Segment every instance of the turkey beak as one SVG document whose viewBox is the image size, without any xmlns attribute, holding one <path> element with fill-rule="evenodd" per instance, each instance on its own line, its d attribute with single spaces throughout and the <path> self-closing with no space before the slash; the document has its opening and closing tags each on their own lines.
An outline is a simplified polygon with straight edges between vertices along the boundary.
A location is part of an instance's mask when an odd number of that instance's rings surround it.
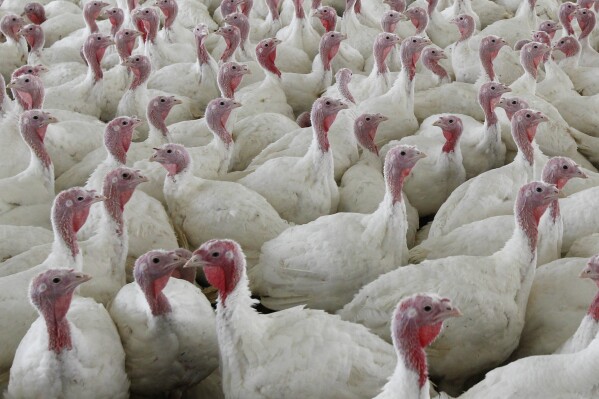
<svg viewBox="0 0 599 399">
<path fill-rule="evenodd" d="M 138 127 L 143 124 L 143 121 L 141 119 L 137 118 L 133 118 L 133 120 L 132 127 L 134 128 Z"/>
<path fill-rule="evenodd" d="M 442 127 L 443 122 L 441 121 L 443 120 L 439 119 L 435 121 L 432 125 L 436 127 Z"/>
<path fill-rule="evenodd" d="M 462 317 L 463 315 L 459 308 L 455 307 L 453 307 L 452 310 L 448 311 L 447 316 L 452 317 Z"/>
<path fill-rule="evenodd" d="M 238 108 L 242 106 L 243 105 L 239 102 L 235 101 L 232 102 L 233 108 Z"/>
<path fill-rule="evenodd" d="M 427 157 L 427 154 L 421 151 L 418 151 L 418 152 L 415 157 L 415 159 L 422 159 Z"/>
<path fill-rule="evenodd" d="M 178 98 L 174 98 L 173 100 L 174 104 L 182 104 L 183 102 L 182 100 Z"/>
<path fill-rule="evenodd" d="M 48 115 L 48 120 L 47 118 L 46 124 L 50 124 L 57 123 L 59 122 L 57 118 L 51 115 Z"/>
<path fill-rule="evenodd" d="M 275 45 L 277 45 L 283 42 L 281 41 L 283 40 L 277 39 L 279 38 L 274 38 L 273 41 Z"/>
<path fill-rule="evenodd" d="M 141 171 L 137 170 L 136 169 L 137 176 L 137 180 L 141 183 L 147 182 L 149 181 L 148 177 L 145 176 L 141 174 Z"/>
<path fill-rule="evenodd" d="M 84 273 L 76 272 L 77 273 L 73 273 L 74 279 L 74 280 L 69 283 L 69 288 L 74 288 L 92 279 L 92 276 Z"/>
<path fill-rule="evenodd" d="M 107 198 L 105 196 L 97 194 L 97 196 L 96 194 L 92 200 L 92 204 L 95 203 L 105 201 Z"/>
<path fill-rule="evenodd" d="M 400 13 L 399 20 L 401 21 L 405 21 L 409 20 L 409 17 L 404 13 Z"/>
<path fill-rule="evenodd" d="M 591 267 L 590 263 L 585 266 L 585 268 L 579 273 L 579 278 L 589 278 L 594 280 L 598 280 L 599 278 L 599 274 L 593 271 Z"/>
<path fill-rule="evenodd" d="M 584 179 L 588 178 L 588 176 L 578 165 L 577 167 L 577 171 L 578 175 L 577 177 Z"/>
<path fill-rule="evenodd" d="M 199 267 L 203 267 L 206 263 L 203 261 L 199 255 L 193 255 L 185 264 L 183 267 L 184 268 Z"/>
<path fill-rule="evenodd" d="M 16 88 L 16 82 L 14 81 L 9 82 L 6 86 L 6 88 L 11 88 L 9 89 Z"/>
</svg>

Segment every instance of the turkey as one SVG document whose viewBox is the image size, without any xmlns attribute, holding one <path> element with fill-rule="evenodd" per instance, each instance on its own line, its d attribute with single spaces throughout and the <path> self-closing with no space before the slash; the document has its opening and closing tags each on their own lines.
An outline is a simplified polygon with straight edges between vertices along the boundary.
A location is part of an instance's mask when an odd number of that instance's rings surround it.
<svg viewBox="0 0 599 399">
<path fill-rule="evenodd" d="M 188 152 L 183 146 L 176 144 L 167 144 L 156 149 L 151 159 L 161 164 L 167 171 L 164 186 L 164 193 L 171 218 L 178 231 L 183 232 L 190 245 L 198 245 L 209 239 L 217 237 L 236 237 L 256 261 L 262 244 L 278 235 L 289 226 L 263 197 L 238 183 L 207 180 L 192 175 L 193 165 Z"/>
<path fill-rule="evenodd" d="M 582 8 L 577 10 L 574 14 L 581 30 L 581 32 L 578 38 L 582 47 L 580 61 L 580 66 L 599 67 L 599 53 L 593 48 L 591 46 L 589 42 L 589 36 L 594 29 L 596 24 L 596 17 L 594 11 Z"/>
<path fill-rule="evenodd" d="M 199 290 L 190 282 L 170 277 L 174 270 L 185 263 L 187 259 L 182 258 L 173 251 L 154 250 L 145 254 L 136 261 L 134 270 L 135 282 L 128 284 L 120 290 L 110 307 L 110 314 L 114 321 L 121 336 L 126 355 L 126 369 L 131 382 L 131 391 L 133 395 L 181 394 L 201 381 L 213 372 L 218 366 L 218 347 L 214 312 L 209 302 Z"/>
<path fill-rule="evenodd" d="M 11 323 L 0 323 L 0 342 L 3 348 L 0 358 L 0 373 L 4 374 L 10 367 L 18 345 L 32 323 L 35 319 L 35 311 L 27 300 L 27 288 L 32 280 L 37 274 L 57 265 L 67 268 L 82 269 L 82 257 L 76 234 L 85 222 L 91 205 L 104 199 L 94 192 L 84 190 L 80 188 L 74 188 L 58 194 L 55 199 L 52 211 L 52 222 L 54 234 L 54 240 L 50 254 L 37 266 L 23 272 L 0 278 L 0 293 L 1 312 Z"/>
<path fill-rule="evenodd" d="M 125 355 L 116 329 L 107 311 L 91 299 L 78 297 L 73 295 L 78 286 L 90 280 L 92 276 L 70 269 L 60 269 L 52 268 L 37 275 L 32 280 L 29 292 L 31 303 L 36 309 L 40 316 L 30 327 L 17 349 L 14 362 L 10 370 L 10 379 L 5 398 L 46 397 L 86 397 L 92 392 L 97 399 L 128 398 L 129 381 L 124 367 Z"/>
<path fill-rule="evenodd" d="M 29 166 L 23 171 L 11 177 L 0 179 L 0 223 L 49 227 L 46 223 L 55 194 L 54 189 L 54 170 L 52 161 L 44 145 L 44 140 L 48 124 L 58 122 L 51 114 L 37 109 L 23 112 L 20 119 L 20 129 L 22 137 L 30 150 L 30 157 Z"/>
<path fill-rule="evenodd" d="M 393 313 L 391 323 L 391 333 L 398 360 L 395 371 L 381 393 L 374 399 L 416 398 L 430 398 L 428 375 L 428 368 L 424 349 L 435 341 L 442 329 L 444 321 L 450 318 L 462 316 L 460 310 L 452 304 L 448 298 L 442 298 L 434 294 L 417 294 L 404 299 L 398 304 Z"/>
<path fill-rule="evenodd" d="M 0 43 L 0 72 L 6 81 L 10 80 L 12 72 L 17 68 L 26 63 L 27 57 L 27 47 L 26 40 L 20 36 L 19 31 L 25 24 L 24 19 L 12 13 L 8 13 L 0 18 L 0 31 L 3 35 L 5 39 L 4 43 Z"/>
<path fill-rule="evenodd" d="M 398 266 L 406 264 L 407 256 L 406 233 L 407 229 L 406 210 L 402 198 L 402 187 L 412 168 L 426 155 L 414 147 L 399 145 L 388 152 L 385 162 L 386 193 L 377 210 L 371 214 L 345 213 L 323 216 L 312 222 L 285 230 L 281 235 L 263 245 L 258 264 L 249 271 L 252 291 L 261 296 L 261 301 L 267 308 L 279 310 L 302 304 L 331 312 L 338 310 L 350 301 L 359 288 Z M 323 253 L 344 255 L 331 258 L 322 256 Z"/>
<path fill-rule="evenodd" d="M 389 340 L 389 320 L 395 303 L 412 293 L 434 291 L 445 296 L 451 296 L 457 305 L 468 317 L 448 322 L 448 327 L 428 352 L 433 375 L 443 379 L 442 388 L 447 391 L 446 387 L 458 391 L 466 378 L 502 363 L 515 348 L 524 324 L 524 313 L 536 266 L 537 228 L 540 217 L 551 202 L 557 198 L 558 192 L 557 187 L 541 182 L 532 182 L 520 187 L 514 210 L 517 228 L 503 249 L 488 257 L 457 256 L 424 262 L 418 265 L 409 265 L 383 275 L 361 289 L 354 299 L 339 312 L 343 319 L 361 323 L 372 329 L 376 334 Z M 492 310 L 480 306 L 487 302 Z M 493 346 L 488 345 L 489 339 L 493 339 Z"/>
<path fill-rule="evenodd" d="M 220 351 L 220 367 L 223 374 L 223 389 L 227 398 L 276 398 L 321 397 L 323 391 L 338 398 L 374 397 L 383 385 L 387 376 L 391 375 L 396 362 L 392 347 L 361 326 L 343 321 L 336 316 L 316 310 L 308 310 L 298 307 L 267 315 L 258 314 L 253 307 L 254 301 L 250 296 L 244 255 L 239 244 L 230 240 L 212 240 L 203 244 L 188 262 L 185 267 L 202 266 L 209 282 L 218 289 L 216 326 Z M 360 376 L 359 382 L 350 376 L 355 373 Z M 259 327 L 249 329 L 249 325 Z"/>
<path fill-rule="evenodd" d="M 313 136 L 311 146 L 303 157 L 284 157 L 272 159 L 257 167 L 255 171 L 239 180 L 238 182 L 264 196 L 284 219 L 297 224 L 307 223 L 319 217 L 336 211 L 339 199 L 338 188 L 334 178 L 333 159 L 328 137 L 328 132 L 339 111 L 348 107 L 344 102 L 323 96 L 312 105 L 311 117 Z M 279 170 L 286 170 L 287 174 L 281 174 Z"/>
</svg>

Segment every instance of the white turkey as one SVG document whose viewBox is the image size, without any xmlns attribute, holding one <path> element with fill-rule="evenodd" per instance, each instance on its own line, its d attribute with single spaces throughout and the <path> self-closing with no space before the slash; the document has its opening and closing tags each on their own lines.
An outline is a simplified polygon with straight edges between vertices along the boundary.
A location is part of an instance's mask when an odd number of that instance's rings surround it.
<svg viewBox="0 0 599 399">
<path fill-rule="evenodd" d="M 124 366 L 125 354 L 115 327 L 107 311 L 91 299 L 78 297 L 73 295 L 78 286 L 90 280 L 91 276 L 71 269 L 55 268 L 64 265 L 52 265 L 53 268 L 43 272 L 33 278 L 29 290 L 30 299 L 40 316 L 30 327 L 16 351 L 15 359 L 10 371 L 10 380 L 6 397 L 11 398 L 39 397 L 66 398 L 84 397 L 93 392 L 94 397 L 99 399 L 128 398 L 129 383 Z"/>
<path fill-rule="evenodd" d="M 406 233 L 407 229 L 406 211 L 403 199 L 402 188 L 412 169 L 426 155 L 413 146 L 400 145 L 389 151 L 385 161 L 386 193 L 377 210 L 370 214 L 346 213 L 324 216 L 304 225 L 292 227 L 274 239 L 266 242 L 262 247 L 259 262 L 249 272 L 252 291 L 261 296 L 261 302 L 270 309 L 284 309 L 301 304 L 331 312 L 338 310 L 350 301 L 359 288 L 373 280 L 380 275 L 407 263 Z M 344 256 L 326 257 L 322 254 L 344 254 Z"/>
<path fill-rule="evenodd" d="M 343 321 L 336 316 L 317 310 L 308 310 L 298 307 L 267 315 L 258 314 L 253 307 L 255 301 L 250 298 L 245 258 L 240 246 L 232 240 L 211 240 L 202 245 L 188 262 L 185 267 L 202 266 L 208 281 L 219 290 L 216 322 L 220 353 L 220 367 L 223 374 L 223 389 L 227 398 L 271 398 L 320 397 L 323 392 L 338 398 L 374 397 L 392 373 L 396 362 L 392 347 L 362 326 Z M 352 378 L 353 373 L 360 376 L 359 380 Z"/>
</svg>

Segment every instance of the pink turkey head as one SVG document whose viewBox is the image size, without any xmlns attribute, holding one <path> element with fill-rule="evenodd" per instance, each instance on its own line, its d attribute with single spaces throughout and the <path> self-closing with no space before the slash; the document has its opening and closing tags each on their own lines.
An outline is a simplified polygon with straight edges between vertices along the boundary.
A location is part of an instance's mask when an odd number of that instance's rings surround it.
<svg viewBox="0 0 599 399">
<path fill-rule="evenodd" d="M 381 22 L 381 26 L 384 32 L 392 33 L 396 30 L 397 25 L 402 18 L 402 14 L 398 12 L 393 10 L 389 10 L 382 15 Z"/>
<path fill-rule="evenodd" d="M 38 109 L 42 107 L 44 96 L 44 87 L 40 78 L 31 74 L 25 74 L 12 79 L 6 87 L 14 90 L 16 98 L 22 108 L 26 110 L 34 109 Z"/>
<path fill-rule="evenodd" d="M 483 38 L 481 41 L 479 49 L 479 57 L 483 67 L 490 80 L 495 80 L 495 75 L 493 67 L 493 62 L 496 57 L 503 46 L 507 45 L 507 42 L 498 36 L 491 35 Z"/>
<path fill-rule="evenodd" d="M 23 18 L 14 14 L 8 12 L 0 21 L 0 31 L 5 36 L 15 41 L 19 41 L 19 32 L 21 28 L 25 25 Z"/>
<path fill-rule="evenodd" d="M 596 3 L 596 0 L 578 0 L 577 3 L 577 5 L 581 8 L 585 8 L 590 10 L 593 9 Z"/>
<path fill-rule="evenodd" d="M 105 206 L 111 216 L 117 219 L 117 222 L 122 223 L 122 213 L 126 204 L 130 199 L 138 185 L 148 181 L 148 178 L 142 175 L 140 171 L 122 166 L 111 171 L 105 176 L 103 184 L 103 194 L 106 199 Z"/>
<path fill-rule="evenodd" d="M 391 197 L 392 203 L 394 204 L 402 201 L 402 189 L 405 178 L 409 175 L 412 169 L 420 159 L 425 158 L 426 154 L 417 149 L 415 146 L 407 145 L 399 145 L 390 149 L 387 153 L 384 165 L 384 174 L 386 182 L 387 190 Z"/>
<path fill-rule="evenodd" d="M 560 51 L 564 53 L 566 57 L 571 57 L 576 56 L 579 52 L 581 48 L 579 41 L 575 37 L 571 36 L 567 36 L 558 40 L 552 49 Z"/>
<path fill-rule="evenodd" d="M 135 45 L 136 39 L 142 35 L 142 33 L 136 30 L 126 29 L 121 29 L 114 35 L 115 39 L 116 47 L 117 51 L 122 62 L 132 55 L 132 52 Z"/>
<path fill-rule="evenodd" d="M 578 7 L 577 5 L 569 1 L 562 4 L 559 9 L 558 16 L 560 22 L 563 27 L 566 31 L 568 35 L 573 35 L 574 33 L 571 23 L 574 18 L 574 14 Z"/>
<path fill-rule="evenodd" d="M 173 272 L 180 264 L 181 258 L 173 251 L 153 250 L 144 254 L 136 260 L 133 273 L 135 280 L 143 292 L 149 305 L 151 311 L 154 316 L 160 316 L 170 313 L 172 309 L 168 300 L 162 291 L 166 286 Z"/>
<path fill-rule="evenodd" d="M 124 11 L 117 7 L 112 7 L 105 10 L 104 13 L 108 18 L 111 24 L 111 34 L 114 38 L 116 34 L 120 29 L 124 21 Z"/>
<path fill-rule="evenodd" d="M 349 89 L 349 84 L 351 81 L 353 75 L 352 71 L 348 68 L 342 68 L 337 71 L 335 77 L 339 92 L 345 101 L 355 104 L 355 100 Z"/>
<path fill-rule="evenodd" d="M 66 320 L 66 316 L 70 307 L 74 291 L 81 284 L 91 279 L 92 277 L 81 272 L 77 272 L 73 269 L 49 269 L 36 276 L 32 281 L 29 288 L 29 294 L 31 302 L 45 320 L 48 336 L 48 350 L 59 354 L 64 350 L 72 350 L 72 345 L 69 323 Z"/>
<path fill-rule="evenodd" d="M 550 47 L 544 44 L 536 42 L 532 42 L 523 46 L 520 52 L 520 60 L 521 64 L 525 70 L 527 72 L 536 79 L 538 72 L 538 67 L 541 62 L 547 54 L 551 51 Z"/>
<path fill-rule="evenodd" d="M 528 103 L 524 100 L 518 97 L 508 98 L 502 97 L 496 106 L 504 109 L 509 120 L 511 121 L 515 112 L 516 112 L 522 109 L 529 108 Z"/>
<path fill-rule="evenodd" d="M 267 71 L 281 78 L 281 73 L 279 69 L 275 66 L 276 54 L 276 46 L 282 42 L 278 39 L 274 38 L 268 38 L 262 40 L 257 44 L 256 49 L 256 54 L 257 60 L 262 67 Z"/>
<path fill-rule="evenodd" d="M 155 148 L 155 153 L 151 156 L 150 161 L 157 162 L 161 164 L 167 171 L 168 176 L 173 177 L 182 172 L 186 171 L 189 167 L 191 160 L 188 152 L 183 145 L 170 143 L 159 148 Z"/>
<path fill-rule="evenodd" d="M 39 25 L 46 21 L 45 9 L 42 4 L 36 2 L 32 2 L 25 5 L 24 10 L 24 15 L 34 24 Z"/>
<path fill-rule="evenodd" d="M 432 72 L 441 79 L 448 78 L 448 74 L 446 70 L 440 65 L 439 66 L 439 61 L 443 59 L 447 59 L 447 57 L 442 49 L 435 47 L 429 46 L 423 50 L 422 55 L 422 62 L 425 67 Z"/>
<path fill-rule="evenodd" d="M 374 140 L 379 124 L 389 119 L 387 117 L 379 113 L 375 114 L 361 114 L 354 122 L 354 133 L 358 142 L 362 148 L 371 152 L 378 156 L 379 152 Z"/>
<path fill-rule="evenodd" d="M 459 41 L 467 40 L 471 37 L 474 32 L 476 25 L 473 17 L 467 14 L 461 14 L 449 21 L 453 23 L 457 26 L 460 33 L 460 37 Z"/>
<path fill-rule="evenodd" d="M 242 0 L 222 0 L 220 5 L 221 13 L 223 18 L 232 13 L 237 12 L 238 8 L 238 6 L 244 1 Z"/>
<path fill-rule="evenodd" d="M 329 152 L 330 146 L 328 138 L 328 132 L 331 126 L 334 122 L 339 111 L 349 108 L 346 104 L 339 100 L 328 97 L 321 97 L 314 102 L 311 111 L 311 123 L 318 145 L 319 150 L 323 153 Z"/>
<path fill-rule="evenodd" d="M 39 64 L 34 66 L 28 65 L 24 65 L 13 71 L 12 76 L 12 78 L 14 78 L 27 74 L 33 75 L 37 77 L 40 77 L 43 73 L 48 72 L 48 68 L 41 64 Z"/>
<path fill-rule="evenodd" d="M 542 31 L 546 32 L 550 37 L 552 39 L 554 38 L 556 31 L 560 29 L 561 25 L 559 23 L 549 20 L 545 21 L 543 21 L 539 26 L 539 30 Z"/>
<path fill-rule="evenodd" d="M 244 46 L 249 36 L 250 29 L 250 25 L 249 20 L 242 12 L 236 12 L 230 14 L 225 17 L 225 22 L 230 25 L 236 26 L 240 32 L 240 49 L 245 50 Z"/>
<path fill-rule="evenodd" d="M 587 37 L 591 34 L 594 29 L 596 25 L 596 17 L 594 11 L 583 8 L 579 8 L 575 13 L 576 18 L 579 26 L 581 30 L 581 34 L 579 36 L 579 41 Z"/>
<path fill-rule="evenodd" d="M 384 32 L 380 32 L 376 37 L 373 46 L 373 55 L 377 69 L 377 73 L 382 74 L 387 73 L 388 71 L 386 60 L 389 54 L 396 44 L 401 42 L 401 40 L 396 34 L 392 33 Z"/>
<path fill-rule="evenodd" d="M 462 315 L 459 309 L 447 298 L 443 298 L 435 294 L 415 294 L 402 300 L 397 306 L 392 317 L 391 330 L 393 342 L 397 352 L 400 353 L 406 367 L 419 375 L 419 385 L 421 389 L 428 381 L 428 368 L 424 349 L 436 339 L 440 333 L 444 321 L 453 317 L 458 317 Z"/>
<path fill-rule="evenodd" d="M 146 114 L 149 123 L 161 132 L 164 136 L 168 136 L 168 130 L 166 124 L 166 119 L 174 106 L 178 104 L 182 104 L 181 100 L 173 96 L 157 96 L 150 100 L 147 107 Z"/>
<path fill-rule="evenodd" d="M 158 12 L 153 8 L 147 7 L 145 8 L 136 8 L 132 13 L 132 20 L 138 30 L 142 33 L 143 41 L 148 42 L 154 43 L 157 35 L 160 19 Z"/>
<path fill-rule="evenodd" d="M 555 185 L 539 181 L 533 181 L 522 186 L 519 191 L 515 204 L 515 214 L 520 226 L 528 237 L 531 254 L 534 258 L 537 243 L 538 233 L 538 226 L 540 219 L 550 204 L 558 199 L 559 191 Z"/>
<path fill-rule="evenodd" d="M 94 33 L 88 36 L 83 46 L 83 54 L 89 66 L 94 73 L 95 79 L 96 82 L 104 77 L 101 67 L 101 62 L 107 48 L 111 45 L 115 43 L 111 36 L 98 33 Z"/>
<path fill-rule="evenodd" d="M 319 45 L 319 53 L 325 70 L 327 71 L 331 70 L 331 62 L 332 60 L 338 52 L 340 45 L 342 41 L 347 39 L 347 35 L 335 31 L 331 31 L 325 33 L 321 38 Z"/>
<path fill-rule="evenodd" d="M 512 91 L 509 87 L 500 83 L 491 81 L 484 84 L 479 88 L 478 101 L 485 114 L 486 122 L 489 124 L 495 124 L 497 121 L 497 117 L 494 112 L 494 108 L 499 102 L 502 95 Z"/>
<path fill-rule="evenodd" d="M 223 97 L 234 98 L 235 91 L 241 82 L 244 76 L 251 73 L 247 65 L 231 61 L 222 64 L 219 69 L 217 80 L 218 86 Z"/>
<path fill-rule="evenodd" d="M 208 241 L 201 245 L 200 248 L 193 252 L 191 259 L 186 263 L 185 267 L 202 267 L 204 271 L 205 276 L 209 283 L 219 291 L 219 297 L 220 305 L 225 307 L 227 298 L 234 291 L 245 272 L 246 264 L 243 252 L 239 244 L 232 240 L 217 239 Z"/>
<path fill-rule="evenodd" d="M 86 3 L 83 7 L 83 16 L 86 23 L 89 29 L 90 33 L 96 33 L 100 30 L 97 25 L 96 20 L 102 13 L 102 9 L 110 5 L 110 4 L 102 1 L 94 0 Z"/>
<path fill-rule="evenodd" d="M 406 4 L 405 0 L 383 0 L 383 3 L 389 5 L 391 9 L 391 10 L 395 11 L 399 13 L 403 13 L 404 12 L 406 8 Z"/>
<path fill-rule="evenodd" d="M 209 128 L 224 144 L 228 148 L 233 142 L 232 134 L 226 130 L 226 124 L 230 116 L 230 113 L 236 108 L 241 107 L 241 104 L 229 98 L 216 98 L 209 102 L 206 109 L 206 122 Z"/>
<path fill-rule="evenodd" d="M 534 149 L 531 144 L 533 141 L 536 134 L 537 128 L 540 123 L 548 121 L 548 118 L 540 112 L 537 112 L 530 109 L 522 109 L 514 114 L 511 123 L 511 132 L 519 150 L 531 166 L 534 162 Z"/>
<path fill-rule="evenodd" d="M 320 21 L 324 28 L 327 33 L 334 30 L 336 26 L 337 15 L 335 9 L 329 6 L 323 6 L 313 11 L 313 15 L 317 17 Z"/>
<path fill-rule="evenodd" d="M 143 55 L 132 55 L 125 59 L 122 65 L 128 67 L 128 68 L 134 76 L 130 86 L 130 91 L 135 89 L 145 82 L 146 82 L 150 75 L 151 71 L 151 66 L 150 59 Z"/>
<path fill-rule="evenodd" d="M 595 255 L 588 260 L 587 264 L 580 274 L 580 278 L 589 278 L 595 281 L 595 283 L 599 285 L 599 254 Z"/>
<path fill-rule="evenodd" d="M 156 0 L 155 5 L 161 10 L 165 17 L 164 26 L 165 29 L 171 29 L 174 22 L 178 14 L 178 3 L 174 0 Z"/>
<path fill-rule="evenodd" d="M 241 41 L 241 33 L 238 27 L 233 25 L 228 25 L 220 28 L 215 32 L 218 35 L 222 36 L 224 39 L 227 47 L 221 56 L 220 60 L 224 62 L 229 60 L 233 55 L 235 51 L 239 45 Z"/>
<path fill-rule="evenodd" d="M 427 12 L 423 8 L 419 7 L 411 7 L 404 12 L 404 15 L 406 15 L 412 23 L 416 29 L 415 35 L 421 35 L 425 30 L 428 24 L 429 20 Z"/>
<path fill-rule="evenodd" d="M 449 153 L 455 151 L 456 146 L 461 136 L 463 130 L 463 126 L 462 122 L 460 118 L 454 115 L 441 116 L 440 118 L 433 123 L 433 126 L 441 127 L 444 138 L 447 139 L 442 149 L 443 153 Z"/>
<path fill-rule="evenodd" d="M 547 183 L 556 185 L 556 186 L 560 191 L 571 178 L 582 178 L 584 179 L 588 177 L 574 161 L 566 157 L 553 157 L 548 161 L 543 169 L 542 176 L 542 180 Z"/>
<path fill-rule="evenodd" d="M 28 24 L 23 27 L 19 32 L 26 40 L 30 47 L 30 52 L 34 52 L 39 51 L 44 47 L 45 42 L 45 38 L 43 30 L 41 26 L 34 24 Z"/>
<path fill-rule="evenodd" d="M 24 140 L 28 143 L 32 143 L 38 141 L 43 143 L 48 125 L 59 121 L 49 113 L 38 109 L 24 111 L 21 115 L 20 120 L 20 130 Z"/>
<path fill-rule="evenodd" d="M 124 164 L 126 163 L 126 155 L 131 143 L 134 129 L 142 124 L 141 120 L 135 117 L 129 117 L 125 116 L 115 118 L 107 124 L 104 134 L 104 145 L 109 154 L 111 154 L 119 163 Z"/>
<path fill-rule="evenodd" d="M 408 72 L 408 76 L 410 80 L 414 79 L 416 71 L 416 64 L 420 57 L 422 51 L 426 46 L 431 44 L 431 41 L 427 38 L 415 36 L 407 37 L 401 44 L 400 49 L 400 55 L 402 66 Z"/>
</svg>

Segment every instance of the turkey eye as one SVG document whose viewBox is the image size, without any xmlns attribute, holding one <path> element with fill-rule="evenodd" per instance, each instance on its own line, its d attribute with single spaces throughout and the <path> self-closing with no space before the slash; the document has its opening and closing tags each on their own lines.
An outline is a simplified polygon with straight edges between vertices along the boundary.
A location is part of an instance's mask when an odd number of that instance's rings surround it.
<svg viewBox="0 0 599 399">
<path fill-rule="evenodd" d="M 166 101 L 163 97 L 160 101 L 160 102 L 164 103 Z"/>
<path fill-rule="evenodd" d="M 172 151 L 173 150 L 169 149 L 167 151 L 168 154 L 172 153 Z"/>
<path fill-rule="evenodd" d="M 536 45 L 535 45 L 532 47 L 536 49 L 539 47 Z"/>
<path fill-rule="evenodd" d="M 58 277 L 54 277 L 56 278 L 53 278 L 52 282 L 56 284 L 60 282 L 62 280 Z"/>
<path fill-rule="evenodd" d="M 234 70 L 238 68 L 236 66 L 232 66 L 233 71 Z"/>
<path fill-rule="evenodd" d="M 538 192 L 542 192 L 543 191 L 541 187 L 537 187 L 536 190 Z"/>
<path fill-rule="evenodd" d="M 38 116 L 34 116 L 33 119 L 36 120 L 40 118 Z"/>
<path fill-rule="evenodd" d="M 490 40 L 494 43 L 497 41 L 494 39 Z"/>
<path fill-rule="evenodd" d="M 413 39 L 413 43 L 416 43 L 418 41 L 415 39 Z"/>
<path fill-rule="evenodd" d="M 512 101 L 512 104 L 515 105 L 518 103 L 516 101 Z"/>
<path fill-rule="evenodd" d="M 391 38 L 388 36 L 386 36 L 387 41 L 389 39 Z"/>
<path fill-rule="evenodd" d="M 568 165 L 563 165 L 563 169 L 566 170 L 568 169 Z"/>
<path fill-rule="evenodd" d="M 125 126 L 129 123 L 127 121 L 123 121 L 122 124 L 124 126 Z"/>
<path fill-rule="evenodd" d="M 526 114 L 526 118 L 530 118 L 532 116 L 530 114 Z"/>
<path fill-rule="evenodd" d="M 127 173 L 123 173 L 122 176 L 124 179 L 127 179 L 131 176 Z"/>
<path fill-rule="evenodd" d="M 263 46 L 268 47 L 268 43 L 264 43 L 266 44 Z"/>
<path fill-rule="evenodd" d="M 218 252 L 214 252 L 210 255 L 214 258 L 219 257 L 220 253 Z"/>
<path fill-rule="evenodd" d="M 136 58 L 135 61 L 137 61 L 137 62 L 141 60 L 138 58 Z"/>
<path fill-rule="evenodd" d="M 495 87 L 493 86 L 491 86 L 491 90 L 495 90 Z"/>
<path fill-rule="evenodd" d="M 435 52 L 433 49 L 432 54 L 436 54 L 436 50 Z"/>
<path fill-rule="evenodd" d="M 425 313 L 426 312 L 430 312 L 432 309 L 432 307 L 428 305 L 427 304 L 424 308 Z"/>
<path fill-rule="evenodd" d="M 25 83 L 29 83 L 29 79 L 25 79 Z"/>
<path fill-rule="evenodd" d="M 450 124 L 454 122 L 453 119 L 450 119 L 449 122 Z"/>
<path fill-rule="evenodd" d="M 401 156 L 405 156 L 406 154 L 406 152 L 405 151 L 401 151 L 400 154 Z"/>
<path fill-rule="evenodd" d="M 84 197 L 80 196 L 78 197 L 77 198 L 78 201 L 83 201 Z"/>
<path fill-rule="evenodd" d="M 97 37 L 97 40 L 101 40 L 101 37 Z"/>
<path fill-rule="evenodd" d="M 33 70 L 30 69 L 26 72 L 30 73 L 33 73 Z"/>
<path fill-rule="evenodd" d="M 160 262 L 159 258 L 155 257 L 152 259 L 152 261 L 155 265 L 156 264 Z"/>
<path fill-rule="evenodd" d="M 224 106 L 225 104 L 222 100 L 220 103 L 221 106 Z"/>
<path fill-rule="evenodd" d="M 125 35 L 129 35 L 129 32 L 125 32 Z"/>
<path fill-rule="evenodd" d="M 365 121 L 369 121 L 372 119 L 369 117 L 365 119 L 367 120 Z"/>
</svg>

